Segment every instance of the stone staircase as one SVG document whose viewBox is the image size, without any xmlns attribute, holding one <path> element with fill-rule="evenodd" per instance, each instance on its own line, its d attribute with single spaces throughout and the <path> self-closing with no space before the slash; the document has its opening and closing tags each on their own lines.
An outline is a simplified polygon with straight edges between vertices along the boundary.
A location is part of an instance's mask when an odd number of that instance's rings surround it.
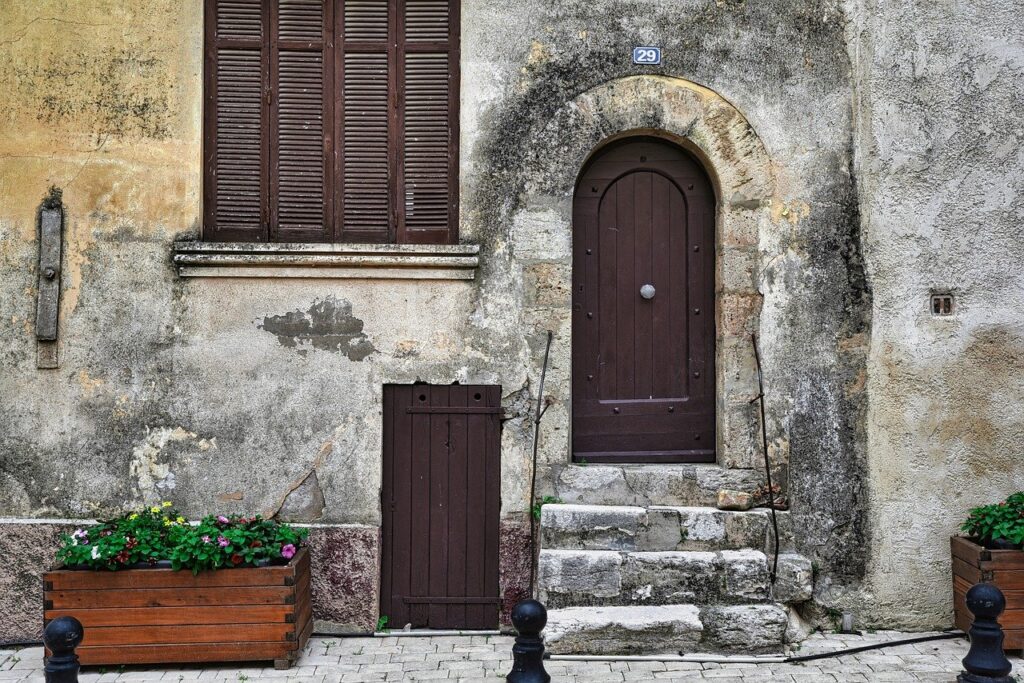
<svg viewBox="0 0 1024 683">
<path fill-rule="evenodd" d="M 613 472 L 590 472 L 587 481 L 621 482 L 626 491 L 618 491 L 631 504 L 611 504 L 609 487 L 594 486 L 592 495 L 579 496 L 600 501 L 544 505 L 541 520 L 541 547 L 538 574 L 539 599 L 550 609 L 545 637 L 549 652 L 565 654 L 643 654 L 687 652 L 775 653 L 804 636 L 806 627 L 791 606 L 811 598 L 813 580 L 811 562 L 792 550 L 788 513 L 779 513 L 781 548 L 776 583 L 770 581 L 771 550 L 774 538 L 769 511 L 729 512 L 706 506 L 706 493 L 691 480 L 671 493 L 672 478 L 654 478 L 656 489 L 629 484 Z M 625 468 L 590 466 L 576 469 L 629 471 Z M 579 487 L 579 476 L 574 477 L 575 490 L 587 492 L 591 486 Z M 714 473 L 712 487 L 717 487 L 722 473 Z M 558 491 L 563 500 L 571 487 Z"/>
</svg>

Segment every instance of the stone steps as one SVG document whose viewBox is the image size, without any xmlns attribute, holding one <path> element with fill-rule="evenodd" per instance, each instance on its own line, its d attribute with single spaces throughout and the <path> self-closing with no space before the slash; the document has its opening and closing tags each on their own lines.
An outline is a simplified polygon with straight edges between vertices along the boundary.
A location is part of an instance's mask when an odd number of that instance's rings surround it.
<svg viewBox="0 0 1024 683">
<path fill-rule="evenodd" d="M 574 465 L 561 470 L 553 491 L 562 502 L 542 507 L 537 597 L 550 608 L 545 638 L 550 652 L 570 654 L 652 654 L 685 652 L 758 653 L 780 652 L 785 644 L 805 638 L 806 628 L 793 606 L 813 597 L 812 563 L 795 551 L 789 513 L 777 513 L 781 551 L 775 584 L 771 580 L 769 563 L 775 540 L 770 511 L 763 508 L 740 513 L 715 509 L 719 489 L 751 491 L 763 482 L 757 471 L 729 469 L 713 465 Z"/>
<path fill-rule="evenodd" d="M 553 654 L 624 655 L 708 652 L 757 654 L 781 652 L 786 643 L 800 639 L 803 634 L 794 632 L 789 609 L 777 604 L 768 604 L 701 607 L 687 604 L 652 606 L 573 607 L 550 610 L 544 636 L 547 650 Z"/>
<path fill-rule="evenodd" d="M 794 603 L 810 599 L 812 587 L 811 563 L 797 553 L 786 553 L 780 556 L 778 579 L 773 587 L 770 580 L 768 558 L 759 550 L 628 552 L 600 550 L 564 550 L 543 548 L 540 554 L 538 569 L 538 596 L 551 610 L 565 607 L 692 604 L 703 606 L 775 602 Z"/>
<path fill-rule="evenodd" d="M 756 549 L 770 553 L 774 536 L 769 509 L 759 509 L 746 512 L 723 511 L 708 507 L 583 505 L 579 504 L 551 504 L 543 506 L 540 526 L 542 547 L 554 549 L 637 551 L 704 551 Z M 791 548 L 788 512 L 777 512 L 783 549 Z"/>
</svg>

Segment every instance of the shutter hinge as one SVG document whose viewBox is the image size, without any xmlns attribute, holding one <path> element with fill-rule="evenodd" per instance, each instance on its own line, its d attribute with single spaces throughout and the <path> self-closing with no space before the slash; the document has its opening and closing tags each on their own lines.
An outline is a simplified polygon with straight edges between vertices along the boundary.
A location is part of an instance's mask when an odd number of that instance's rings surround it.
<svg viewBox="0 0 1024 683">
<path fill-rule="evenodd" d="M 265 104 L 269 106 L 270 105 L 272 104 L 273 96 L 273 91 L 268 89 L 265 93 Z"/>
</svg>

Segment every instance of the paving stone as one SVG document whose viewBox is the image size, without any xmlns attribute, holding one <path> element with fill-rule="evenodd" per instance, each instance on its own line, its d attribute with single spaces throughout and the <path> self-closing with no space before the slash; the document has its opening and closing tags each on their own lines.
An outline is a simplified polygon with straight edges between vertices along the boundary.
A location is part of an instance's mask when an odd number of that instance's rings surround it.
<svg viewBox="0 0 1024 683">
<path fill-rule="evenodd" d="M 308 655 L 287 671 L 232 666 L 200 668 L 133 668 L 129 671 L 100 673 L 98 669 L 86 669 L 81 682 L 133 681 L 154 680 L 166 681 L 191 680 L 238 683 L 242 674 L 247 680 L 300 681 L 307 683 L 370 683 L 377 681 L 449 680 L 467 683 L 498 683 L 511 668 L 512 637 L 476 637 L 436 639 L 443 652 L 424 652 L 424 643 L 434 646 L 432 638 L 345 639 L 344 650 L 368 654 L 345 654 L 341 643 L 330 647 L 329 663 L 313 663 L 313 659 L 322 657 L 324 641 L 315 642 Z M 960 671 L 960 660 L 968 650 L 966 640 L 958 639 L 876 650 L 801 663 L 701 663 L 688 661 L 584 662 L 557 660 L 545 663 L 555 683 L 599 683 L 603 681 L 713 681 L 717 683 L 796 683 L 800 681 L 847 683 L 900 683 L 920 681 L 952 682 Z M 800 651 L 828 652 L 907 636 L 901 633 L 886 632 L 862 635 L 814 634 Z M 44 683 L 41 657 L 23 668 L 0 670 L 0 682 Z M 404 671 L 404 667 L 425 664 L 428 656 L 434 657 L 428 670 Z M 1012 655 L 1015 672 L 1024 671 L 1024 662 Z M 422 656 L 424 660 L 403 661 L 412 654 Z M 375 671 L 392 665 L 399 665 L 400 669 Z M 366 659 L 363 663 L 349 663 L 352 658 Z M 417 652 L 405 652 L 414 642 Z"/>
</svg>

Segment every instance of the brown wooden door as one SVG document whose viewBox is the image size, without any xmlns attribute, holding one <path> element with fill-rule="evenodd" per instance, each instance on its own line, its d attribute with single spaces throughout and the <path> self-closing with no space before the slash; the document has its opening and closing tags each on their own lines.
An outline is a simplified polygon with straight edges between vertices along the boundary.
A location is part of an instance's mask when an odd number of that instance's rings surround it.
<svg viewBox="0 0 1024 683">
<path fill-rule="evenodd" d="M 575 461 L 604 462 L 712 462 L 715 458 L 715 383 L 714 236 L 715 198 L 709 179 L 698 162 L 681 148 L 656 138 L 635 138 L 606 147 L 588 164 L 579 182 L 574 200 L 573 283 L 573 453 Z"/>
<path fill-rule="evenodd" d="M 494 629 L 498 626 L 499 604 L 498 546 L 500 503 L 500 386 L 384 385 L 383 547 L 382 560 L 381 614 L 387 616 L 389 626 L 446 629 Z"/>
</svg>

